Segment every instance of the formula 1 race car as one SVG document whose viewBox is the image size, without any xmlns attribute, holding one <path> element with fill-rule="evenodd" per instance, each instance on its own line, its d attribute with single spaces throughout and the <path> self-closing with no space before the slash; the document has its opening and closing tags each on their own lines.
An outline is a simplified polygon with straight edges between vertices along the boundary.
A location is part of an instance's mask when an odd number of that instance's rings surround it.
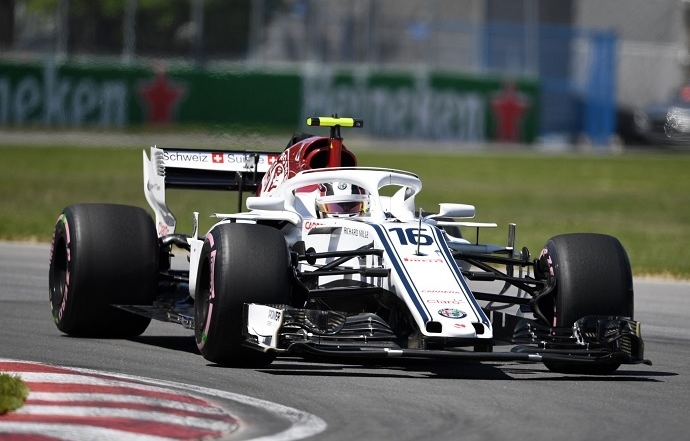
<svg viewBox="0 0 690 441">
<path fill-rule="evenodd" d="M 550 238 L 536 257 L 515 247 L 515 224 L 509 225 L 507 245 L 489 245 L 466 239 L 462 232 L 497 225 L 467 221 L 475 216 L 475 206 L 442 202 L 436 214 L 416 209 L 415 200 L 423 185 L 414 173 L 390 169 L 362 167 L 342 142 L 341 127 L 362 127 L 362 119 L 335 117 L 308 118 L 309 127 L 329 127 L 330 137 L 297 133 L 282 152 L 176 150 L 154 147 L 143 155 L 145 196 L 156 218 L 140 207 L 109 204 L 82 204 L 66 207 L 58 219 L 52 242 L 49 287 L 53 316 L 58 329 L 70 335 L 128 338 L 143 334 L 152 318 L 176 323 L 193 330 L 198 348 L 205 359 L 221 365 L 259 367 L 284 354 L 322 357 L 411 358 L 541 362 L 554 372 L 610 374 L 622 364 L 645 363 L 639 323 L 633 320 L 633 285 L 630 263 L 622 244 L 612 236 L 585 233 L 565 234 Z M 166 190 L 174 188 L 235 191 L 246 196 L 246 211 L 213 214 L 218 220 L 205 235 L 199 233 L 198 213 L 193 213 L 194 225 L 191 234 L 176 233 L 176 219 L 166 204 Z"/>
</svg>

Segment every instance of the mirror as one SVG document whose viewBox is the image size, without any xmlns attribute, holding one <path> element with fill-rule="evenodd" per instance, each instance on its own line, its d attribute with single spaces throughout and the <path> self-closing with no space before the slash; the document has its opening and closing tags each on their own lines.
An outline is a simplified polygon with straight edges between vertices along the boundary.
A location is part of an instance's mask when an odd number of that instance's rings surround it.
<svg viewBox="0 0 690 441">
<path fill-rule="evenodd" d="M 440 217 L 463 218 L 472 218 L 475 216 L 476 212 L 475 206 L 467 204 L 449 203 L 439 203 L 440 208 L 439 213 L 440 214 L 431 216 L 429 217 Z"/>
<path fill-rule="evenodd" d="M 249 210 L 281 211 L 285 210 L 285 199 L 281 197 L 263 197 L 253 196 L 247 198 L 246 205 Z"/>
</svg>

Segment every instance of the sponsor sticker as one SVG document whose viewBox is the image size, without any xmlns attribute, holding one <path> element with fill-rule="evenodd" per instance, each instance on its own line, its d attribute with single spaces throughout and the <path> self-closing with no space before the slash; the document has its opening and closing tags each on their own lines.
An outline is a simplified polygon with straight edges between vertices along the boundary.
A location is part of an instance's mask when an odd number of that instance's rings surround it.
<svg viewBox="0 0 690 441">
<path fill-rule="evenodd" d="M 158 225 L 158 237 L 166 235 L 169 233 L 169 229 L 167 225 L 161 222 L 159 222 Z"/>
<path fill-rule="evenodd" d="M 317 227 L 323 226 L 324 224 L 319 222 L 307 221 L 304 225 L 305 230 L 310 230 Z"/>
<path fill-rule="evenodd" d="M 204 163 L 208 163 L 208 157 L 207 153 L 201 152 L 172 151 L 165 151 L 163 154 L 164 160 L 166 164 L 171 163 L 181 162 Z"/>
<path fill-rule="evenodd" d="M 458 309 L 450 308 L 444 308 L 440 310 L 439 309 L 438 314 L 444 317 L 454 319 L 461 319 L 466 317 L 467 315 L 465 312 Z"/>
<path fill-rule="evenodd" d="M 365 230 L 347 227 L 343 227 L 343 233 L 347 235 L 358 236 L 358 237 L 367 238 L 369 237 L 369 233 Z"/>
<path fill-rule="evenodd" d="M 270 321 L 274 321 L 276 322 L 280 320 L 281 315 L 281 311 L 276 309 L 269 309 L 268 314 L 268 320 Z"/>
<path fill-rule="evenodd" d="M 452 289 L 424 289 L 420 292 L 426 293 L 437 294 L 460 294 L 462 293 L 458 290 Z"/>
<path fill-rule="evenodd" d="M 422 257 L 404 257 L 403 260 L 407 262 L 428 263 L 444 263 L 444 260 L 440 258 Z"/>
<path fill-rule="evenodd" d="M 456 305 L 466 303 L 464 299 L 454 298 L 452 299 L 427 299 L 426 302 L 428 303 L 446 305 Z"/>
</svg>

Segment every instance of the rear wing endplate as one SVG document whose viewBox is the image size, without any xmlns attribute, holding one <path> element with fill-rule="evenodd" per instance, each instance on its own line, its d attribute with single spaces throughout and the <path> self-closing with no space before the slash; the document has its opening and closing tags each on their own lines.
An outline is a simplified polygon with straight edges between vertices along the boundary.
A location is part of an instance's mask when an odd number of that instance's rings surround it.
<svg viewBox="0 0 690 441">
<path fill-rule="evenodd" d="M 150 158 L 143 151 L 144 181 L 144 190 L 147 201 L 155 213 L 158 236 L 174 233 L 176 221 L 165 201 L 166 189 L 222 190 L 239 192 L 238 211 L 241 211 L 242 192 L 255 192 L 261 183 L 263 177 L 270 167 L 278 158 L 282 152 L 237 151 L 220 151 L 189 149 L 166 149 L 153 146 L 150 150 Z"/>
</svg>

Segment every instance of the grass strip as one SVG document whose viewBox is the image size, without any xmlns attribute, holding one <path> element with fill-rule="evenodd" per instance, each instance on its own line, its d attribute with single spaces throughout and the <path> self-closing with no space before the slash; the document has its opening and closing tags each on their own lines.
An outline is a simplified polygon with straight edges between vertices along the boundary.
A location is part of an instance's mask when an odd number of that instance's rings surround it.
<svg viewBox="0 0 690 441">
<path fill-rule="evenodd" d="M 418 173 L 424 186 L 416 201 L 418 207 L 434 212 L 440 202 L 457 202 L 473 204 L 478 209 L 474 221 L 499 223 L 498 229 L 482 230 L 479 240 L 491 243 L 506 244 L 508 223 L 517 223 L 517 245 L 526 246 L 534 256 L 551 236 L 569 232 L 596 232 L 610 234 L 619 238 L 627 250 L 636 276 L 649 275 L 690 279 L 690 248 L 686 245 L 690 232 L 690 155 L 672 154 L 628 153 L 620 155 L 596 154 L 547 154 L 535 152 L 493 151 L 478 153 L 456 152 L 357 152 L 359 165 L 396 168 Z M 55 219 L 66 205 L 85 202 L 106 202 L 130 204 L 148 208 L 143 191 L 141 149 L 38 146 L 0 147 L 0 240 L 50 242 Z M 191 232 L 192 211 L 201 212 L 201 231 L 205 232 L 215 221 L 207 216 L 214 212 L 236 212 L 237 196 L 233 193 L 174 190 L 169 192 L 168 201 L 173 213 L 178 217 L 178 232 Z M 228 146 L 228 149 L 250 149 L 250 146 Z M 465 230 L 466 237 L 474 238 L 476 232 Z"/>
</svg>

